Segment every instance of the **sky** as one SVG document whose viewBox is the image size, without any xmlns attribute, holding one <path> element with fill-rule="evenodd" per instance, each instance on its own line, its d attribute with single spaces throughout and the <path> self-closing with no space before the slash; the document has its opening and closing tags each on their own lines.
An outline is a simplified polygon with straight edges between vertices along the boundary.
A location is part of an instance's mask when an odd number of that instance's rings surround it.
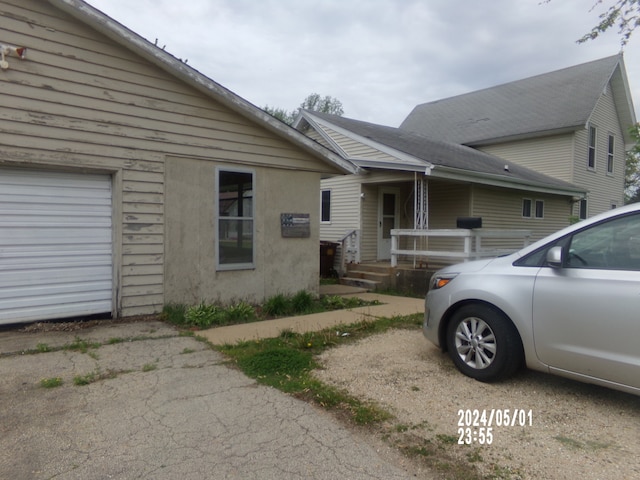
<svg viewBox="0 0 640 480">
<path fill-rule="evenodd" d="M 192 67 L 255 105 L 294 110 L 312 93 L 334 97 L 342 103 L 345 117 L 397 127 L 416 105 L 441 99 L 576 65 L 619 53 L 621 49 L 617 26 L 593 41 L 577 45 L 576 40 L 598 23 L 598 15 L 605 10 L 593 0 L 251 0 L 87 0 L 90 4 L 148 40 L 157 44 Z M 640 32 L 639 28 L 624 49 L 625 62 L 636 115 L 640 116 Z M 605 7 L 614 0 L 604 0 Z"/>
</svg>

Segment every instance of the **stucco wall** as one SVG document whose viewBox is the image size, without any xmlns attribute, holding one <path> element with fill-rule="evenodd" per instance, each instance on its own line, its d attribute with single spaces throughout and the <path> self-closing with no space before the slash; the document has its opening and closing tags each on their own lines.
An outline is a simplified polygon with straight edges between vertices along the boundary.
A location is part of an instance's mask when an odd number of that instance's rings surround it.
<svg viewBox="0 0 640 480">
<path fill-rule="evenodd" d="M 234 168 L 233 164 L 186 158 L 168 157 L 166 163 L 165 208 L 166 223 L 165 302 L 193 304 L 203 301 L 226 303 L 237 301 L 259 302 L 278 293 L 292 294 L 304 289 L 317 294 L 319 273 L 319 174 L 255 167 L 254 213 L 255 229 L 255 269 L 218 271 L 216 267 L 215 208 L 215 167 Z M 305 213 L 310 215 L 310 238 L 282 238 L 280 213 Z"/>
</svg>

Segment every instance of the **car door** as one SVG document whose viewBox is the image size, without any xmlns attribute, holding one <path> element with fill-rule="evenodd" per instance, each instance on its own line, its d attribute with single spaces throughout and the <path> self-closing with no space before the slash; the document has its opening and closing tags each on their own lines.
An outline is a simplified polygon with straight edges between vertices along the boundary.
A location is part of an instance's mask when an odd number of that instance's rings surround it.
<svg viewBox="0 0 640 480">
<path fill-rule="evenodd" d="M 564 241 L 563 261 L 561 268 L 543 267 L 538 274 L 533 291 L 532 314 L 534 338 L 537 355 L 540 360 L 553 368 L 633 386 L 640 387 L 640 349 L 637 342 L 640 337 L 640 244 L 640 215 L 633 214 L 600 223 L 575 233 Z"/>
</svg>

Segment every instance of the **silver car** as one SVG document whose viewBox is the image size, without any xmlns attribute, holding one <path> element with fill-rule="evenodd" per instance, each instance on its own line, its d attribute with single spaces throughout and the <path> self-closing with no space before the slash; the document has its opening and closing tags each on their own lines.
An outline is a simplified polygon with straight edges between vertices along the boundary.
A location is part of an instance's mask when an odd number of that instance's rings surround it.
<svg viewBox="0 0 640 480">
<path fill-rule="evenodd" d="M 424 335 L 437 346 L 448 352 L 459 370 L 470 377 L 487 382 L 503 379 L 513 374 L 522 366 L 640 395 L 640 204 L 633 204 L 604 213 L 568 227 L 509 256 L 469 262 L 444 268 L 432 276 L 425 304 Z"/>
</svg>

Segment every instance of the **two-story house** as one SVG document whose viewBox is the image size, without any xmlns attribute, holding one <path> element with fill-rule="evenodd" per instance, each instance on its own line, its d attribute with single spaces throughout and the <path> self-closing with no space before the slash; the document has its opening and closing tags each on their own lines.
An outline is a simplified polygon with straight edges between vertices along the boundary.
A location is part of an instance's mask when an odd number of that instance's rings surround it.
<svg viewBox="0 0 640 480">
<path fill-rule="evenodd" d="M 321 240 L 342 241 L 347 234 L 356 237 L 352 261 L 363 262 L 388 259 L 391 255 L 391 229 L 454 229 L 460 218 L 471 217 L 481 219 L 483 228 L 529 230 L 534 241 L 565 226 L 575 218 L 583 218 L 622 204 L 624 197 L 625 147 L 631 140 L 627 130 L 636 122 L 622 55 L 607 58 L 491 88 L 417 106 L 398 129 L 315 112 L 302 112 L 295 123 L 296 128 L 360 167 L 359 174 L 326 179 L 321 182 Z M 514 241 L 504 240 L 502 246 L 517 247 Z M 429 249 L 439 242 L 432 240 Z"/>
</svg>

